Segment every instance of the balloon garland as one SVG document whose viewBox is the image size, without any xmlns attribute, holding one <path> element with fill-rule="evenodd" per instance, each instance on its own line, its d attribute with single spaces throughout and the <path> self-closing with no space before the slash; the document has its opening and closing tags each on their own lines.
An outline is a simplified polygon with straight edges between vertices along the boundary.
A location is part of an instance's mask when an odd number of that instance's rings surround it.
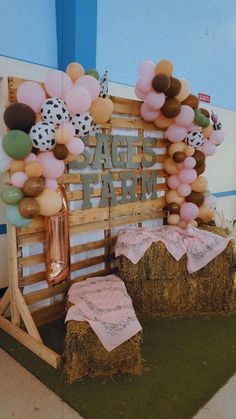
<svg viewBox="0 0 236 419">
<path fill-rule="evenodd" d="M 95 68 L 85 71 L 80 63 L 70 63 L 65 72 L 55 70 L 50 72 L 44 82 L 44 86 L 34 81 L 24 81 L 17 90 L 17 102 L 8 106 L 4 114 L 4 121 L 9 131 L 4 136 L 0 143 L 0 172 L 10 170 L 10 185 L 4 187 L 1 193 L 2 200 L 7 206 L 6 216 L 9 223 L 17 227 L 23 227 L 29 224 L 31 220 L 39 215 L 50 217 L 58 213 L 62 207 L 62 198 L 58 191 L 57 179 L 64 173 L 66 163 L 73 161 L 84 149 L 83 137 L 99 130 L 99 125 L 108 122 L 113 112 L 113 102 L 107 97 L 108 89 L 108 76 L 107 71 L 99 82 L 99 75 Z"/>
<path fill-rule="evenodd" d="M 145 61 L 140 64 L 138 69 L 139 77 L 136 83 L 135 90 L 136 96 L 143 101 L 140 112 L 143 119 L 147 121 L 152 121 L 159 130 L 166 130 L 167 139 L 172 143 L 168 149 L 169 156 L 164 163 L 164 168 L 168 176 L 167 184 L 170 190 L 166 195 L 168 215 L 167 220 L 168 224 L 185 228 L 189 222 L 195 226 L 200 222 L 209 223 L 214 217 L 215 198 L 207 190 L 207 179 L 202 175 L 205 170 L 205 158 L 212 155 L 216 152 L 216 147 L 224 141 L 224 134 L 222 130 L 222 124 L 218 121 L 218 117 L 214 112 L 210 115 L 207 109 L 199 108 L 199 102 L 197 97 L 190 93 L 189 83 L 184 79 L 178 79 L 173 76 L 173 64 L 167 60 L 162 60 L 156 64 L 150 61 Z"/>
</svg>

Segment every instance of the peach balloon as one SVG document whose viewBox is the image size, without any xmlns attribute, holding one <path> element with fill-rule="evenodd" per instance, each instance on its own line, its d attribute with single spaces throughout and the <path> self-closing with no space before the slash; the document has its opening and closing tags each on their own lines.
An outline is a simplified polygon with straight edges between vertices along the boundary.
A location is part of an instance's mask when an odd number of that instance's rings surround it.
<svg viewBox="0 0 236 419">
<path fill-rule="evenodd" d="M 214 217 L 214 210 L 211 208 L 207 207 L 203 205 L 199 208 L 199 213 L 198 217 L 203 223 L 207 223 L 211 221 Z"/>
<path fill-rule="evenodd" d="M 213 126 L 211 123 L 207 128 L 203 128 L 202 131 L 203 134 L 205 138 L 209 139 L 209 138 L 213 131 Z"/>
<path fill-rule="evenodd" d="M 175 163 L 173 162 L 172 157 L 171 159 L 170 157 L 166 159 L 164 163 L 164 168 L 167 173 L 171 175 L 177 175 L 178 173 L 178 169 Z"/>
<path fill-rule="evenodd" d="M 107 98 L 98 97 L 93 101 L 91 106 L 89 110 L 93 118 L 94 123 L 97 124 L 103 124 L 107 122 L 108 122 L 112 115 L 113 109 L 113 103 L 110 99 L 106 97 Z"/>
<path fill-rule="evenodd" d="M 65 160 L 64 161 L 65 163 L 69 163 L 77 159 L 75 158 L 78 157 L 69 153 Z"/>
<path fill-rule="evenodd" d="M 162 60 L 156 65 L 155 69 L 155 73 L 157 74 L 162 73 L 168 76 L 172 76 L 172 75 L 174 68 L 172 63 L 168 60 Z"/>
<path fill-rule="evenodd" d="M 179 93 L 176 97 L 176 99 L 177 99 L 181 102 L 185 100 L 188 96 L 190 91 L 190 87 L 188 81 L 184 79 L 180 79 L 181 85 L 181 89 Z"/>
<path fill-rule="evenodd" d="M 160 130 L 166 130 L 174 121 L 174 119 L 167 118 L 161 114 L 154 120 L 154 125 Z"/>
<path fill-rule="evenodd" d="M 39 162 L 35 161 L 30 161 L 32 162 L 27 163 L 25 167 L 25 173 L 26 173 L 28 177 L 38 177 L 42 176 L 43 171 L 43 167 L 42 166 Z"/>
<path fill-rule="evenodd" d="M 202 192 L 206 190 L 207 189 L 208 183 L 207 179 L 203 176 L 198 176 L 197 178 L 191 185 L 192 190 L 198 192 Z"/>
<path fill-rule="evenodd" d="M 183 142 L 177 142 L 179 143 L 175 143 L 171 144 L 169 148 L 168 147 L 168 152 L 171 157 L 172 157 L 175 152 L 185 152 L 185 151 L 187 147 L 187 145 Z"/>
<path fill-rule="evenodd" d="M 190 157 L 194 155 L 193 154 L 195 153 L 195 151 L 194 147 L 190 146 L 187 146 L 185 150 L 185 153 L 186 157 Z"/>
<path fill-rule="evenodd" d="M 22 160 L 12 160 L 10 163 L 10 171 L 12 174 L 16 172 L 24 172 L 25 166 L 25 162 Z"/>
<path fill-rule="evenodd" d="M 169 191 L 166 195 L 166 201 L 169 205 L 169 203 L 173 203 L 173 202 L 178 204 L 181 205 L 184 201 L 184 197 L 182 197 L 174 190 Z"/>
<path fill-rule="evenodd" d="M 180 220 L 180 216 L 177 214 L 172 214 L 167 217 L 167 221 L 169 225 L 175 225 L 175 226 L 179 224 Z"/>
<path fill-rule="evenodd" d="M 69 122 L 62 124 L 56 131 L 55 135 L 56 143 L 61 144 L 67 144 L 73 138 L 75 134 L 75 130 L 73 126 L 70 122 Z"/>
<path fill-rule="evenodd" d="M 69 64 L 66 69 L 66 73 L 68 74 L 71 79 L 73 83 L 81 76 L 85 74 L 85 71 L 83 67 L 80 63 L 73 62 Z"/>
<path fill-rule="evenodd" d="M 40 215 L 47 216 L 51 216 L 56 214 L 61 210 L 62 206 L 62 199 L 60 195 L 55 191 L 50 189 L 45 188 L 42 194 L 35 198 L 39 204 L 40 208 Z"/>
<path fill-rule="evenodd" d="M 190 220 L 188 224 L 191 224 L 192 226 L 197 228 L 198 226 L 198 222 L 196 220 L 192 220 L 191 222 Z"/>
</svg>

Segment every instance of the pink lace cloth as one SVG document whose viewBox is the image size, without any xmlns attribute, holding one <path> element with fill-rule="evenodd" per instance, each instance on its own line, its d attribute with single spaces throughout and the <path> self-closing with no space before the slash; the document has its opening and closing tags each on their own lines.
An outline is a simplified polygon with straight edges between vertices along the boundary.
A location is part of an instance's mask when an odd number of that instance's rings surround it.
<svg viewBox="0 0 236 419">
<path fill-rule="evenodd" d="M 107 351 L 111 351 L 138 333 L 142 328 L 138 321 L 133 308 L 132 301 L 127 292 L 123 281 L 118 277 L 114 275 L 109 275 L 104 277 L 100 277 L 88 278 L 87 280 L 73 284 L 68 293 L 69 301 L 74 304 L 68 311 L 65 321 L 73 320 L 78 321 L 88 321 L 90 325 Z"/>
<path fill-rule="evenodd" d="M 208 231 L 199 229 L 189 225 L 186 230 L 184 230 L 174 226 L 163 226 L 152 229 L 150 228 L 129 228 L 119 233 L 115 248 L 115 256 L 125 255 L 132 263 L 136 264 L 142 257 L 153 242 L 160 241 L 164 243 L 167 249 L 178 262 L 185 253 L 187 257 L 187 267 L 189 274 L 197 271 L 206 265 L 224 250 L 232 237 L 222 237 Z"/>
</svg>

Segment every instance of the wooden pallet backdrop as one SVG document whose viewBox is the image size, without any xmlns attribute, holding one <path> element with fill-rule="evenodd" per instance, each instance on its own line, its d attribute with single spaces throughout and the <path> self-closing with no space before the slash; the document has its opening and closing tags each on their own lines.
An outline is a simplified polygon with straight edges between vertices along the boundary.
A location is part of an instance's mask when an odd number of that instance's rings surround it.
<svg viewBox="0 0 236 419">
<path fill-rule="evenodd" d="M 114 104 L 114 113 L 110 122 L 102 126 L 102 131 L 108 135 L 110 148 L 113 134 L 137 135 L 135 162 L 140 162 L 144 153 L 142 141 L 145 136 L 151 136 L 155 138 L 156 164 L 150 168 L 141 168 L 135 169 L 138 181 L 135 193 L 140 197 L 141 191 L 141 175 L 143 171 L 157 171 L 157 199 L 142 201 L 111 206 L 109 201 L 106 208 L 98 208 L 98 202 L 101 195 L 101 186 L 95 188 L 92 196 L 93 208 L 82 210 L 81 206 L 83 195 L 81 173 L 72 169 L 62 176 L 60 182 L 65 184 L 67 189 L 67 197 L 70 204 L 71 266 L 71 281 L 49 288 L 45 280 L 44 252 L 43 248 L 44 238 L 44 226 L 42 216 L 34 220 L 29 226 L 16 229 L 8 224 L 8 238 L 9 243 L 8 252 L 10 276 L 9 288 L 0 302 L 0 326 L 35 353 L 55 367 L 60 363 L 60 357 L 43 344 L 37 329 L 40 325 L 50 322 L 64 316 L 64 296 L 72 282 L 84 279 L 89 276 L 99 276 L 108 274 L 115 270 L 114 246 L 119 229 L 135 224 L 141 225 L 147 221 L 158 222 L 164 217 L 165 195 L 167 188 L 165 179 L 166 175 L 162 167 L 166 157 L 166 148 L 168 144 L 164 133 L 157 131 L 156 127 L 150 122 L 143 121 L 140 117 L 140 101 L 111 97 Z M 1 81 L 3 108 L 16 101 L 16 89 L 24 80 L 16 78 L 8 78 Z M 120 175 L 131 170 L 105 169 L 98 173 L 100 181 L 102 173 L 112 173 L 116 181 L 115 192 L 117 197 L 121 197 Z M 88 148 L 92 151 L 96 146 L 96 136 L 89 136 Z M 10 304 L 11 308 L 11 321 L 7 320 L 3 315 Z M 6 174 L 6 184 L 9 179 Z"/>
</svg>

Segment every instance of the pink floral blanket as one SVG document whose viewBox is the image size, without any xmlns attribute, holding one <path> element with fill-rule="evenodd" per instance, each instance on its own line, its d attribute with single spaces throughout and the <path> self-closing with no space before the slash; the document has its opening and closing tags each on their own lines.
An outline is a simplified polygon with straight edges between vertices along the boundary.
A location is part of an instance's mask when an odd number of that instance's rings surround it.
<svg viewBox="0 0 236 419">
<path fill-rule="evenodd" d="M 74 304 L 68 311 L 65 321 L 73 320 L 78 321 L 88 321 L 94 331 L 107 351 L 111 351 L 138 333 L 142 328 L 138 321 L 133 308 L 132 301 L 127 292 L 123 281 L 118 277 L 114 275 L 109 275 L 104 277 L 100 277 L 88 278 L 87 280 L 73 284 L 68 293 L 69 301 Z"/>
<path fill-rule="evenodd" d="M 201 230 L 190 225 L 184 230 L 174 226 L 163 226 L 155 228 L 129 228 L 120 232 L 115 247 L 115 256 L 125 255 L 131 262 L 135 264 L 139 261 L 150 246 L 154 242 L 160 241 L 164 243 L 167 249 L 178 262 L 185 253 L 187 257 L 187 267 L 189 274 L 197 271 L 206 265 L 219 254 L 224 251 L 229 241 L 234 238 L 230 237 L 225 238 L 205 230 Z"/>
</svg>

